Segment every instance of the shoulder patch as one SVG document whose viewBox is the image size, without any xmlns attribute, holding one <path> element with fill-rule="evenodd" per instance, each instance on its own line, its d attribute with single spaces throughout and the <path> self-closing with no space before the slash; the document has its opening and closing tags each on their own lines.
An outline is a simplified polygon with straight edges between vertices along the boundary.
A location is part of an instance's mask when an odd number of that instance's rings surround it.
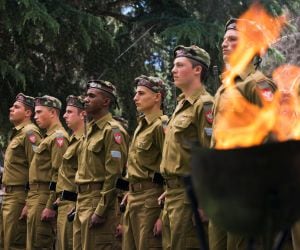
<svg viewBox="0 0 300 250">
<path fill-rule="evenodd" d="M 270 85 L 266 82 L 261 82 L 257 83 L 257 84 L 259 91 L 259 92 L 264 99 L 265 100 L 269 102 L 271 102 L 272 101 L 274 96 L 273 91 Z"/>
<path fill-rule="evenodd" d="M 213 103 L 207 103 L 209 102 L 205 103 L 204 103 L 203 107 L 204 111 L 204 114 L 206 119 L 208 123 L 212 124 L 213 122 L 213 113 L 212 109 Z"/>
<path fill-rule="evenodd" d="M 30 130 L 26 132 L 28 140 L 29 140 L 31 144 L 35 144 L 37 142 L 37 138 L 36 135 L 33 130 Z"/>
<path fill-rule="evenodd" d="M 113 130 L 114 141 L 118 144 L 121 144 L 122 142 L 122 135 L 119 128 L 115 128 L 111 129 Z"/>
<path fill-rule="evenodd" d="M 56 139 L 56 144 L 58 147 L 62 147 L 64 144 L 64 140 L 65 140 L 63 132 L 59 131 L 58 132 L 57 130 L 56 135 L 55 141 Z"/>
</svg>

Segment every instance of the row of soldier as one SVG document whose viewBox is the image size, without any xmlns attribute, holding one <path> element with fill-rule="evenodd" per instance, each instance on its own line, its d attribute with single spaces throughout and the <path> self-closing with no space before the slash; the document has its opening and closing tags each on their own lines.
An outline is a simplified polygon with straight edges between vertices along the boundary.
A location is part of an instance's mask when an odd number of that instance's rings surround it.
<svg viewBox="0 0 300 250">
<path fill-rule="evenodd" d="M 129 148 L 129 136 L 121 124 L 113 118 L 109 110 L 116 102 L 115 88 L 110 82 L 99 80 L 89 81 L 85 98 L 70 95 L 66 101 L 66 110 L 63 116 L 67 125 L 72 131 L 72 136 L 68 135 L 60 121 L 61 103 L 56 97 L 47 96 L 33 98 L 20 93 L 10 110 L 10 121 L 15 125 L 5 154 L 3 184 L 5 193 L 2 207 L 3 229 L 2 240 L 4 249 L 53 249 L 54 241 L 56 249 L 199 249 L 199 241 L 190 201 L 187 196 L 182 177 L 190 172 L 191 142 L 197 140 L 202 147 L 209 147 L 215 143 L 212 127 L 217 125 L 218 119 L 224 111 L 223 107 L 227 99 L 226 90 L 222 85 L 218 90 L 214 100 L 204 87 L 210 65 L 210 56 L 206 51 L 196 46 L 177 46 L 174 51 L 174 65 L 172 71 L 174 83 L 182 92 L 178 99 L 177 107 L 170 118 L 163 114 L 162 106 L 165 95 L 164 83 L 159 78 L 143 75 L 135 79 L 137 88 L 134 100 L 138 112 L 143 113 L 140 117 Z M 235 79 L 237 88 L 247 100 L 257 105 L 261 105 L 261 98 L 269 99 L 276 88 L 273 82 L 257 70 L 258 65 L 253 61 L 244 72 Z M 218 226 L 210 223 L 208 230 L 209 245 L 211 250 L 224 250 L 247 249 L 247 237 L 228 233 Z M 224 63 L 229 70 L 228 58 L 237 45 L 239 32 L 234 19 L 227 22 L 222 46 Z M 206 221 L 203 211 L 198 209 L 202 220 Z M 43 137 L 39 128 L 47 131 Z M 31 122 L 32 114 L 37 126 Z M 119 215 L 119 202 L 123 213 Z M 127 176 L 121 178 L 125 171 Z"/>
</svg>

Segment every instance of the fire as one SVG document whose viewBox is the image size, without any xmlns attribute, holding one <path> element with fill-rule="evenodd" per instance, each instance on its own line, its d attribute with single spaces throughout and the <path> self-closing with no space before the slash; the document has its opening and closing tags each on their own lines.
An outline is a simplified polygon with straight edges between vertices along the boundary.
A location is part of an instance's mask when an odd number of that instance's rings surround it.
<svg viewBox="0 0 300 250">
<path fill-rule="evenodd" d="M 290 139 L 300 139 L 300 123 L 299 118 L 300 110 L 299 95 L 300 69 L 299 67 L 288 65 L 282 66 L 275 70 L 273 76 L 279 91 L 274 94 L 273 98 L 265 98 L 264 93 L 261 93 L 262 107 L 249 103 L 235 86 L 234 79 L 248 67 L 255 55 L 261 55 L 266 51 L 270 44 L 274 43 L 279 36 L 282 27 L 285 22 L 285 16 L 275 18 L 267 14 L 260 4 L 256 3 L 244 14 L 240 17 L 236 27 L 239 31 L 239 38 L 237 48 L 229 57 L 230 70 L 224 73 L 223 83 L 226 89 L 222 97 L 222 111 L 218 117 L 214 130 L 214 134 L 216 141 L 216 148 L 222 149 L 238 147 L 245 147 L 262 144 L 266 139 L 282 141 Z"/>
</svg>

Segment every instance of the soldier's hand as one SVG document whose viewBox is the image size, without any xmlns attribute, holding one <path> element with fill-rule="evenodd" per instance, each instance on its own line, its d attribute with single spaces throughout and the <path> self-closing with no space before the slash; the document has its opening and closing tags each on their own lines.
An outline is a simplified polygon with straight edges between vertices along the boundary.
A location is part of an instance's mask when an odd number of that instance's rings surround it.
<svg viewBox="0 0 300 250">
<path fill-rule="evenodd" d="M 158 203 L 162 209 L 165 201 L 166 192 L 165 192 L 159 196 L 158 201 Z"/>
<path fill-rule="evenodd" d="M 118 224 L 116 228 L 115 237 L 118 238 L 122 238 L 123 231 L 122 226 L 121 224 Z"/>
<path fill-rule="evenodd" d="M 120 204 L 122 204 L 126 205 L 127 203 L 128 195 L 128 191 L 124 196 Z"/>
<path fill-rule="evenodd" d="M 156 222 L 153 229 L 153 233 L 155 237 L 161 236 L 162 230 L 162 222 L 160 218 L 159 217 L 156 221 Z"/>
<path fill-rule="evenodd" d="M 21 214 L 19 218 L 19 220 L 24 220 L 22 219 L 26 220 L 27 218 L 28 210 L 27 205 L 25 205 L 22 210 Z"/>
<path fill-rule="evenodd" d="M 201 220 L 203 222 L 208 222 L 208 220 L 207 216 L 206 216 L 204 211 L 203 210 L 198 208 L 198 212 Z"/>
<path fill-rule="evenodd" d="M 42 221 L 50 221 L 54 219 L 56 215 L 56 211 L 53 210 L 48 208 L 46 208 L 42 211 L 41 220 Z"/>
<path fill-rule="evenodd" d="M 89 225 L 89 228 L 95 227 L 100 225 L 104 223 L 106 219 L 104 218 L 106 217 L 100 216 L 94 213 L 91 217 Z"/>
</svg>

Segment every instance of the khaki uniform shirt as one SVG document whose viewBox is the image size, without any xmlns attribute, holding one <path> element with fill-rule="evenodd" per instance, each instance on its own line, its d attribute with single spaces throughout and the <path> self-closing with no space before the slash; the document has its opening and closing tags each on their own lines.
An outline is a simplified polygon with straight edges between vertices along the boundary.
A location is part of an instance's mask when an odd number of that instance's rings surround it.
<svg viewBox="0 0 300 250">
<path fill-rule="evenodd" d="M 197 90 L 189 97 L 185 98 L 184 94 L 180 94 L 178 104 L 170 120 L 167 128 L 163 151 L 161 166 L 160 165 L 161 172 L 166 179 L 167 178 L 182 176 L 190 173 L 191 169 L 190 165 L 191 155 L 192 143 L 198 141 L 201 147 L 209 147 L 211 135 L 212 112 L 211 110 L 213 103 L 213 99 L 205 89 L 201 85 L 201 88 Z"/>
<path fill-rule="evenodd" d="M 121 176 L 122 171 L 126 163 L 127 157 L 128 134 L 120 124 L 120 123 L 113 119 L 111 114 L 109 113 L 95 122 L 93 119 L 87 126 L 88 129 L 86 137 L 83 138 L 80 147 L 78 166 L 78 170 L 75 177 L 75 183 L 80 184 L 94 182 L 103 182 L 103 186 L 101 192 L 101 197 L 98 205 L 95 211 L 96 214 L 102 216 L 108 208 L 108 204 L 111 204 L 116 197 L 116 188 L 115 190 L 116 179 Z"/>
<path fill-rule="evenodd" d="M 36 125 L 35 125 L 29 121 L 21 124 L 15 127 L 12 132 L 8 146 L 5 153 L 4 162 L 3 185 L 24 185 L 24 191 L 25 189 L 25 185 L 28 181 L 28 175 L 30 164 L 32 160 L 34 154 L 34 150 L 40 142 L 41 138 L 40 132 Z"/>
<path fill-rule="evenodd" d="M 128 179 L 131 183 L 135 183 L 147 179 L 152 179 L 155 172 L 160 172 L 160 166 L 163 144 L 165 135 L 164 132 L 164 128 L 167 123 L 168 117 L 163 115 L 162 110 L 160 112 L 145 116 L 142 116 L 139 121 L 138 126 L 135 131 L 129 151 L 127 168 L 128 174 Z"/>
<path fill-rule="evenodd" d="M 263 98 L 267 101 L 271 101 L 273 97 L 273 93 L 275 92 L 277 88 L 275 84 L 261 72 L 255 69 L 253 65 L 249 65 L 247 69 L 235 79 L 235 83 L 240 95 L 251 103 L 261 106 L 262 102 L 261 98 Z M 222 84 L 216 93 L 213 110 L 214 117 L 213 128 L 215 129 L 218 123 L 219 117 L 225 112 L 229 105 L 226 103 L 231 102 L 232 96 L 227 94 L 226 89 Z M 214 147 L 215 143 L 214 134 L 212 138 L 211 146 Z"/>
<path fill-rule="evenodd" d="M 75 177 L 76 172 L 78 168 L 78 147 L 80 143 L 80 140 L 83 134 L 83 131 L 78 131 L 78 133 L 72 135 L 70 139 L 69 145 L 64 155 L 63 154 L 63 159 L 61 167 L 59 168 L 58 175 L 58 179 L 56 189 L 57 192 L 61 192 L 65 190 L 72 192 L 76 192 Z"/>
<path fill-rule="evenodd" d="M 30 167 L 29 174 L 29 184 L 38 183 L 44 183 L 57 182 L 58 170 L 62 163 L 63 156 L 68 146 L 68 134 L 60 123 L 53 126 L 53 127 L 47 130 L 45 138 L 41 142 L 39 146 L 35 149 L 35 153 Z M 52 190 L 46 208 L 52 208 L 52 204 L 56 199 L 54 190 L 53 192 Z"/>
</svg>

